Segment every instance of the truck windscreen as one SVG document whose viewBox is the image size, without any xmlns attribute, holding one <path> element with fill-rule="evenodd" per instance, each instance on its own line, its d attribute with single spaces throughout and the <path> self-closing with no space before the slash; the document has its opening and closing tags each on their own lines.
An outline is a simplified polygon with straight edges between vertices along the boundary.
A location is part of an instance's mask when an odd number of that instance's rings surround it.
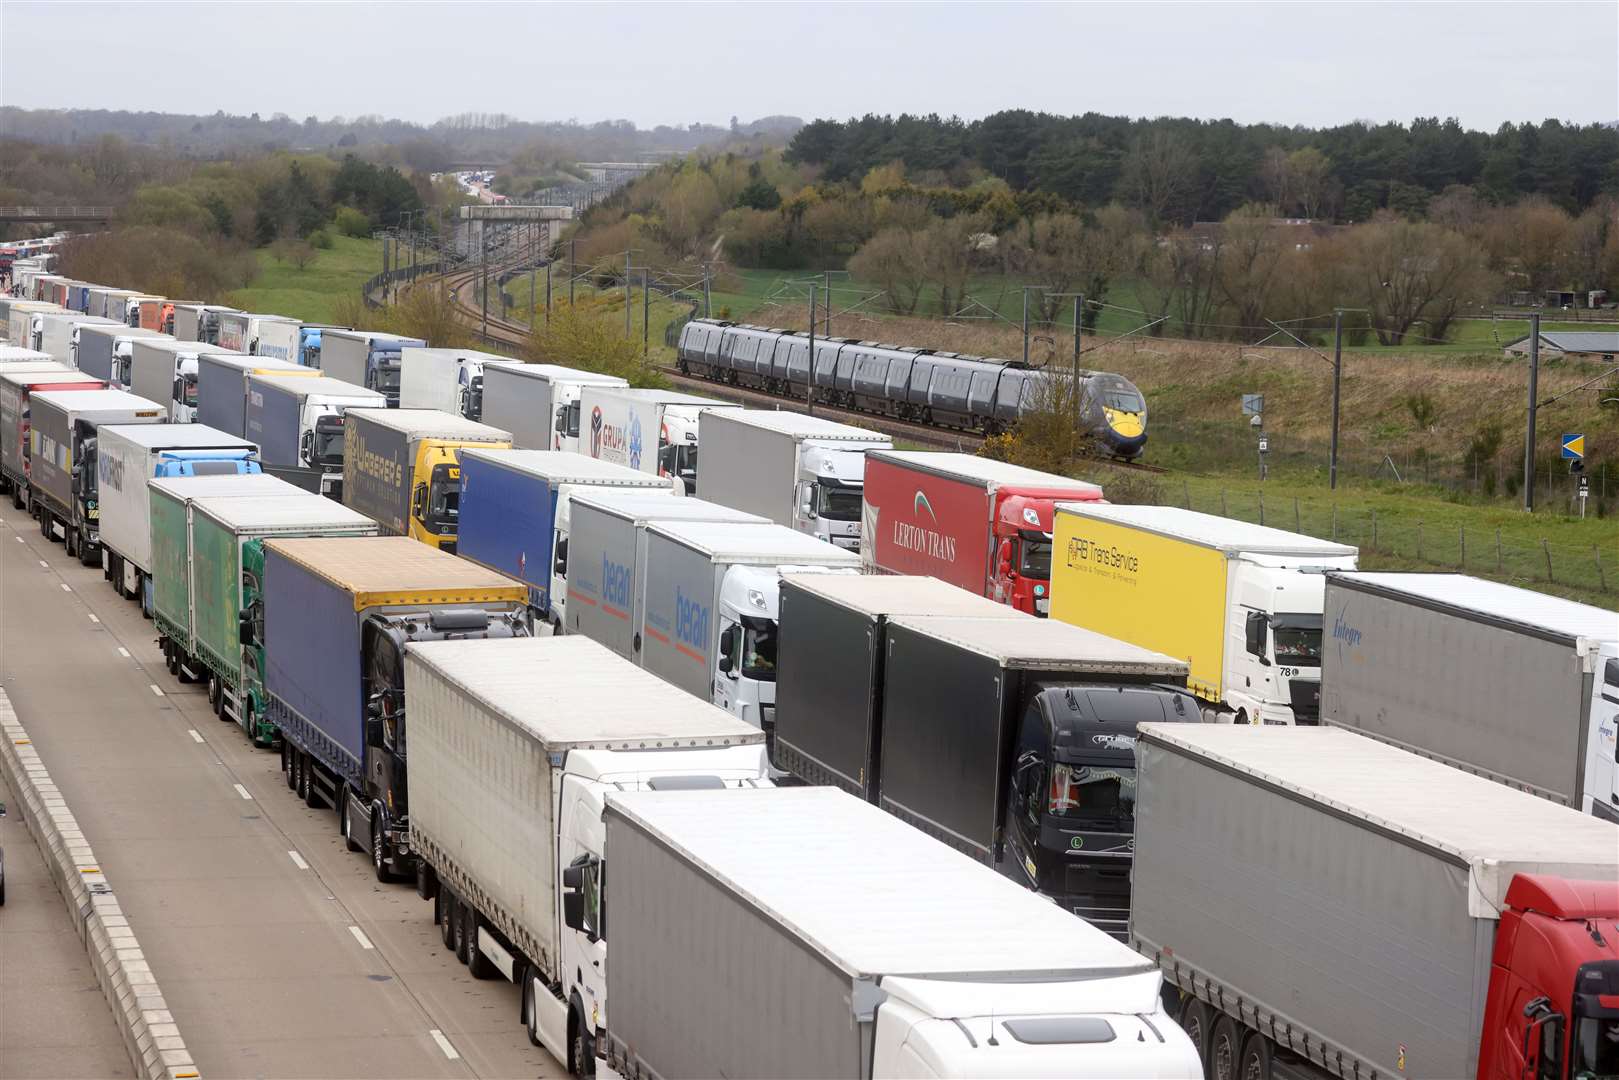
<svg viewBox="0 0 1619 1080">
<path fill-rule="evenodd" d="M 1047 812 L 1058 817 L 1111 818 L 1133 818 L 1136 793 L 1136 772 L 1133 765 L 1092 765 L 1060 762 L 1053 765 L 1049 786 Z"/>
<path fill-rule="evenodd" d="M 1322 643 L 1322 616 L 1310 614 L 1277 614 L 1272 622 L 1276 663 L 1292 666 L 1320 666 Z"/>
<path fill-rule="evenodd" d="M 745 677 L 761 681 L 774 681 L 776 677 L 777 625 L 773 620 L 754 616 L 745 616 L 743 620 L 744 637 L 742 659 L 742 673 Z"/>
<path fill-rule="evenodd" d="M 457 529 L 460 487 L 457 467 L 446 464 L 440 464 L 433 467 L 429 488 L 429 501 L 426 524 L 430 531 L 442 535 L 455 533 Z"/>
<path fill-rule="evenodd" d="M 840 521 L 857 521 L 861 518 L 863 499 L 863 488 L 856 486 L 845 487 L 832 485 L 822 480 L 817 486 L 819 493 L 817 512 L 818 516 L 829 520 Z"/>
<path fill-rule="evenodd" d="M 319 417 L 316 421 L 313 434 L 312 457 L 312 465 L 324 468 L 339 468 L 343 465 L 345 423 L 341 415 L 326 415 Z"/>
<path fill-rule="evenodd" d="M 1042 580 L 1049 580 L 1051 573 L 1052 550 L 1053 546 L 1051 537 L 1038 533 L 1025 531 L 1020 533 L 1019 554 L 1019 574 L 1024 577 Z"/>
</svg>

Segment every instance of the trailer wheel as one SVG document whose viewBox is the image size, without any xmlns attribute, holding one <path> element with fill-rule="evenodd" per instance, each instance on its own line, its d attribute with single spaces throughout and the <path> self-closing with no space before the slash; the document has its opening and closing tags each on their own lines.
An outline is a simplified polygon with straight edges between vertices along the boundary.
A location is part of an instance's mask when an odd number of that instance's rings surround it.
<svg viewBox="0 0 1619 1080">
<path fill-rule="evenodd" d="M 451 909 L 451 916 L 454 926 L 455 957 L 464 965 L 470 963 L 469 940 L 472 936 L 470 922 L 472 915 L 471 906 L 457 898 Z"/>
<path fill-rule="evenodd" d="M 441 887 L 434 899 L 435 909 L 435 921 L 439 924 L 442 943 L 445 949 L 453 951 L 455 947 L 455 931 L 453 923 L 456 902 L 454 896 Z"/>
<path fill-rule="evenodd" d="M 316 780 L 317 768 L 311 756 L 306 753 L 303 757 L 303 786 L 302 793 L 305 805 L 311 809 L 319 809 L 321 805 L 318 785 Z"/>
<path fill-rule="evenodd" d="M 295 754 L 294 761 L 294 767 L 296 779 L 294 791 L 297 797 L 307 802 L 309 795 L 309 759 L 307 754 L 300 751 Z"/>
<path fill-rule="evenodd" d="M 291 756 L 294 752 L 287 741 L 283 739 L 280 753 L 282 770 L 289 790 L 295 788 L 295 779 L 291 760 Z"/>
<path fill-rule="evenodd" d="M 174 647 L 168 639 L 162 639 L 162 645 L 166 670 L 173 676 L 178 676 L 179 666 Z"/>
<path fill-rule="evenodd" d="M 1221 1015 L 1213 1024 L 1209 1040 L 1209 1054 L 1207 1058 L 1207 1073 L 1209 1080 L 1237 1080 L 1243 1033 L 1242 1027 L 1229 1015 Z"/>
<path fill-rule="evenodd" d="M 1271 1080 L 1273 1052 L 1269 1039 L 1256 1032 L 1249 1034 L 1244 1046 L 1240 1061 L 1239 1076 L 1240 1080 Z"/>
<path fill-rule="evenodd" d="M 352 839 L 351 800 L 348 788 L 344 786 L 339 793 L 339 833 L 343 837 L 347 851 L 359 851 L 361 846 Z"/>
<path fill-rule="evenodd" d="M 1187 997 L 1179 1018 L 1180 1025 L 1194 1045 L 1200 1060 L 1205 1063 L 1205 1075 L 1207 1075 L 1208 1045 L 1210 1018 L 1208 1006 L 1194 997 Z"/>
</svg>

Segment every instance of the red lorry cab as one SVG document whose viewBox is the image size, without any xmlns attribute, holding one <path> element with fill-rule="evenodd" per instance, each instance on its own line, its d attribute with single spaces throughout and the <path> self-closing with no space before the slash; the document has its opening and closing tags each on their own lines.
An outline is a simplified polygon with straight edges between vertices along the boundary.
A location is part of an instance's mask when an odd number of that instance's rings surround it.
<svg viewBox="0 0 1619 1080">
<path fill-rule="evenodd" d="M 880 450 L 867 452 L 861 541 L 863 559 L 869 568 L 891 573 L 933 576 L 1026 612 L 1045 616 L 1048 609 L 1053 518 L 1057 501 L 1101 501 L 1103 492 L 1097 485 L 966 454 Z"/>
<path fill-rule="evenodd" d="M 1619 882 L 1574 880 L 1544 875 L 1518 875 L 1508 887 L 1494 942 L 1491 973 L 1479 1055 L 1478 1080 L 1562 1080 L 1619 1076 Z"/>
</svg>

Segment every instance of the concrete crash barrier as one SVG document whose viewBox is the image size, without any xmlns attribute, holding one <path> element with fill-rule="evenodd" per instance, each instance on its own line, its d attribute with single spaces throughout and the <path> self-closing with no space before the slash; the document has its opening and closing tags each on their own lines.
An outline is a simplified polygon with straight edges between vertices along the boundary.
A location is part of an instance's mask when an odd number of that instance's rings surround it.
<svg viewBox="0 0 1619 1080">
<path fill-rule="evenodd" d="M 191 1080 L 200 1076 L 129 922 L 66 802 L 56 787 L 3 690 L 0 690 L 0 765 L 16 801 L 16 807 L 42 853 L 90 959 L 138 1075 L 158 1080 Z"/>
</svg>

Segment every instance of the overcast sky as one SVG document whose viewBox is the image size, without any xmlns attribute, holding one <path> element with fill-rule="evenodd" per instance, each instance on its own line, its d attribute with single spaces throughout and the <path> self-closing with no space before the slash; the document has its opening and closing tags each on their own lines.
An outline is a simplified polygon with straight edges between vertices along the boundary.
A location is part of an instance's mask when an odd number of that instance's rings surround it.
<svg viewBox="0 0 1619 1080">
<path fill-rule="evenodd" d="M 1357 119 L 1407 121 L 1416 115 L 1456 116 L 1469 127 L 1492 130 L 1505 120 L 1611 121 L 1619 117 L 1619 5 L 1610 0 L 1586 3 L 859 3 L 636 4 L 352 3 L 63 4 L 0 0 L 0 102 L 8 105 L 330 117 L 375 114 L 424 122 L 464 111 L 504 112 L 528 120 L 630 119 L 643 126 L 783 114 L 843 118 L 868 112 L 935 112 L 975 118 L 1007 107 L 1144 116 L 1175 115 L 1321 126 Z"/>
</svg>

